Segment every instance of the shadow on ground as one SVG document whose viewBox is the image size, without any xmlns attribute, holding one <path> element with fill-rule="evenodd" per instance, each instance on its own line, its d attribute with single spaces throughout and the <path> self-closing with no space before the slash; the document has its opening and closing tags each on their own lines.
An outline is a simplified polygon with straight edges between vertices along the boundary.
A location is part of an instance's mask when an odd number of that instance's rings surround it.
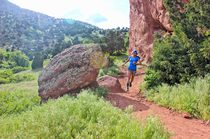
<svg viewBox="0 0 210 139">
<path fill-rule="evenodd" d="M 114 106 L 119 108 L 123 110 L 127 108 L 129 106 L 133 106 L 133 110 L 134 112 L 148 110 L 149 108 L 149 107 L 141 103 L 140 101 L 134 100 L 131 98 L 130 98 L 120 95 L 120 93 L 115 93 L 117 94 L 108 94 L 106 98 L 106 100 L 107 100 Z"/>
</svg>

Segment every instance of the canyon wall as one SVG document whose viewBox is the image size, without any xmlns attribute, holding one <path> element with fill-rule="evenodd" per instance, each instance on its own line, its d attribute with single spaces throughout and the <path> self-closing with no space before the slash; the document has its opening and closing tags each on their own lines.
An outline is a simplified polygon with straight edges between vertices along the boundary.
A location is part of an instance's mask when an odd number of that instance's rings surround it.
<svg viewBox="0 0 210 139">
<path fill-rule="evenodd" d="M 146 62 L 150 62 L 152 57 L 152 53 L 154 37 L 153 36 L 154 32 L 158 30 L 164 30 L 167 32 L 171 32 L 173 31 L 172 26 L 169 19 L 169 15 L 166 9 L 163 4 L 163 0 L 130 0 L 130 28 L 129 43 L 130 41 L 129 48 L 129 53 L 134 49 L 138 50 L 140 54 L 140 56 L 144 57 L 144 58 Z"/>
</svg>

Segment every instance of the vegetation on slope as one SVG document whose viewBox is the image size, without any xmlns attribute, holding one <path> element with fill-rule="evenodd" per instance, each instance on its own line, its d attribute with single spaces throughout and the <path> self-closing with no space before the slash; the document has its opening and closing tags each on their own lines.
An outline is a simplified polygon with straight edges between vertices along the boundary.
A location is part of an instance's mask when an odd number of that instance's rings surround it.
<svg viewBox="0 0 210 139">
<path fill-rule="evenodd" d="M 156 40 L 154 44 L 154 55 L 153 60 L 146 73 L 145 82 L 143 86 L 148 90 L 145 90 L 145 94 L 149 99 L 154 101 L 159 104 L 179 111 L 183 111 L 188 112 L 195 117 L 200 118 L 206 120 L 210 120 L 210 80 L 209 76 L 210 70 L 210 19 L 210 3 L 205 0 L 201 1 L 197 0 L 190 0 L 189 3 L 185 4 L 178 0 L 170 1 L 172 0 L 164 0 L 165 4 L 168 11 L 169 11 L 174 30 L 173 34 L 165 37 L 160 36 L 157 32 L 156 36 Z"/>
<path fill-rule="evenodd" d="M 1 125 L 0 130 L 0 138 L 128 138 L 137 139 L 144 138 L 142 139 L 157 138 L 165 139 L 169 138 L 169 134 L 163 127 L 158 120 L 154 118 L 149 118 L 141 127 L 129 114 L 111 106 L 112 105 L 99 98 L 91 94 L 91 90 L 86 90 L 81 93 L 77 98 L 72 98 L 67 96 L 56 100 L 51 100 L 46 104 L 39 107 L 35 107 L 30 111 L 28 111 L 16 116 L 12 115 L 8 117 L 4 118 L 0 118 Z"/>
<path fill-rule="evenodd" d="M 157 34 L 156 40 L 154 46 L 154 55 L 153 60 L 146 75 L 145 79 L 149 88 L 165 83 L 172 85 L 178 83 L 187 82 L 193 77 L 203 77 L 210 72 L 210 16 L 210 3 L 207 1 L 191 0 L 187 5 L 183 4 L 178 0 L 173 1 L 165 0 L 166 7 L 170 14 L 172 21 L 174 30 L 173 34 L 164 38 L 158 35 Z"/>
<path fill-rule="evenodd" d="M 145 90 L 145 94 L 149 100 L 153 101 L 160 105 L 171 108 L 178 111 L 182 112 L 186 112 L 190 113 L 194 117 L 206 120 L 210 120 L 210 76 L 206 76 L 205 78 L 196 78 L 191 80 L 190 83 L 181 84 L 172 86 L 165 84 L 162 85 L 150 90 Z"/>
</svg>

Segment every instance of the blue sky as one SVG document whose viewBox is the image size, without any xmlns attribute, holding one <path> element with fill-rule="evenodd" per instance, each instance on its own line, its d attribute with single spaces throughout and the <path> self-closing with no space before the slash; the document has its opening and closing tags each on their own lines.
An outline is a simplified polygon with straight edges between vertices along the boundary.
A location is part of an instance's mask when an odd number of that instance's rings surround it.
<svg viewBox="0 0 210 139">
<path fill-rule="evenodd" d="M 11 2 L 21 7 L 42 13 L 47 14 L 47 15 L 59 18 L 67 18 L 74 19 L 90 23 L 99 27 L 104 28 L 125 27 L 129 27 L 129 0 L 8 0 Z"/>
</svg>

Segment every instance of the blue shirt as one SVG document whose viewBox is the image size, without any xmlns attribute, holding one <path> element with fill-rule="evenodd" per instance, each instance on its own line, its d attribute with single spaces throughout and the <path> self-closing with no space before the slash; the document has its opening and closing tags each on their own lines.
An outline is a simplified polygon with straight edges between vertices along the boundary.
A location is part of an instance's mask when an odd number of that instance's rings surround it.
<svg viewBox="0 0 210 139">
<path fill-rule="evenodd" d="M 134 61 L 136 64 L 140 59 L 141 58 L 137 56 L 135 57 L 129 56 L 129 63 L 128 70 L 135 71 L 136 71 L 137 67 L 135 63 L 134 65 Z"/>
</svg>

